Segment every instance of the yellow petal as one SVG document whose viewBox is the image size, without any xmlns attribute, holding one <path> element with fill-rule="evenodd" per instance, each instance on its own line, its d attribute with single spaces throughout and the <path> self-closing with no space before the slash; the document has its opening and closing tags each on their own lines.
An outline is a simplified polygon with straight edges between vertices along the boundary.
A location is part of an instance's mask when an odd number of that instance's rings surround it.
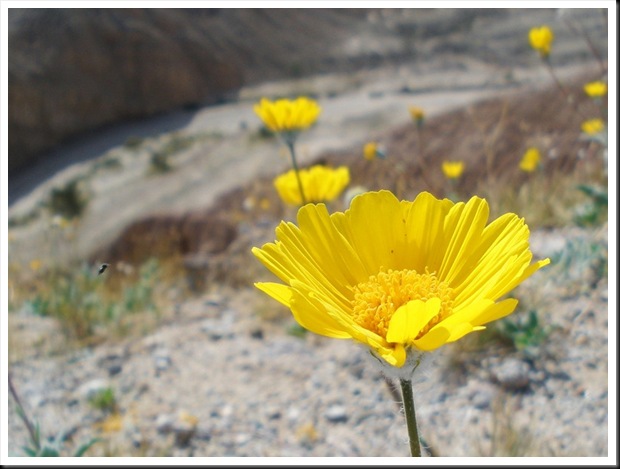
<svg viewBox="0 0 620 469">
<path fill-rule="evenodd" d="M 502 318 L 512 313 L 515 309 L 518 303 L 518 300 L 510 298 L 497 303 L 490 307 L 484 310 L 484 312 L 473 320 L 472 324 L 476 326 L 483 325 L 488 323 Z"/>
<path fill-rule="evenodd" d="M 430 321 L 434 317 L 440 312 L 441 302 L 439 298 L 432 298 L 427 301 L 417 300 L 410 301 L 396 310 L 391 318 L 386 336 L 387 341 L 393 343 L 407 344 L 413 343 L 420 332 Z"/>
<path fill-rule="evenodd" d="M 440 327 L 435 327 L 419 339 L 413 342 L 414 346 L 418 349 L 422 351 L 431 351 L 445 344 L 448 340 L 450 336 L 450 332 L 446 328 Z"/>
<path fill-rule="evenodd" d="M 292 295 L 292 291 L 290 287 L 281 284 L 266 282 L 258 282 L 254 284 L 257 288 L 265 293 L 275 299 L 286 307 L 290 307 Z"/>
<path fill-rule="evenodd" d="M 461 210 L 458 203 L 449 213 L 446 220 L 446 235 L 448 239 L 448 245 L 438 276 L 444 281 L 454 284 L 454 279 L 463 271 L 470 271 L 475 265 L 469 258 L 479 243 L 481 235 L 488 220 L 489 208 L 486 200 L 473 196 Z"/>
<path fill-rule="evenodd" d="M 395 344 L 394 348 L 386 348 L 376 349 L 380 356 L 388 363 L 393 366 L 398 367 L 402 367 L 406 360 L 406 351 L 403 345 L 399 344 Z"/>
</svg>

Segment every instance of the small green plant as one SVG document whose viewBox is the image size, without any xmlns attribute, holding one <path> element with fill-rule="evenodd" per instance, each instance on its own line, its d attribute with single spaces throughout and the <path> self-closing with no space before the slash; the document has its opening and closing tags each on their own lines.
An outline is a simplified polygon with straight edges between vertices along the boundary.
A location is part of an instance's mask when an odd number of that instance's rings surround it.
<svg viewBox="0 0 620 469">
<path fill-rule="evenodd" d="M 8 377 L 9 391 L 15 402 L 16 407 L 16 411 L 18 415 L 28 431 L 29 437 L 28 445 L 22 447 L 22 449 L 27 456 L 34 457 L 58 457 L 63 456 L 62 451 L 62 446 L 66 439 L 66 435 L 61 432 L 55 437 L 46 441 L 42 441 L 40 428 L 38 423 L 34 423 L 28 418 L 9 374 Z M 92 438 L 88 441 L 78 446 L 73 453 L 68 456 L 81 457 L 96 443 L 101 440 L 97 438 Z"/>
<path fill-rule="evenodd" d="M 51 191 L 48 205 L 53 214 L 57 214 L 69 219 L 81 216 L 88 202 L 88 201 L 81 188 L 80 184 L 81 180 L 77 178 L 70 181 L 60 188 L 55 188 Z"/>
<path fill-rule="evenodd" d="M 297 323 L 293 323 L 290 327 L 287 328 L 287 333 L 292 336 L 300 338 L 305 338 L 307 334 L 308 330 L 303 327 Z"/>
<path fill-rule="evenodd" d="M 589 197 L 589 201 L 577 207 L 574 217 L 575 223 L 579 226 L 594 226 L 598 225 L 606 218 L 608 207 L 608 192 L 603 188 L 592 185 L 581 184 L 576 188 Z"/>
<path fill-rule="evenodd" d="M 501 336 L 512 344 L 518 351 L 522 351 L 527 355 L 536 355 L 540 347 L 545 341 L 549 334 L 548 330 L 542 326 L 539 320 L 536 310 L 530 310 L 527 316 L 520 315 L 516 315 L 514 319 L 506 318 L 501 321 L 497 324 L 497 331 Z"/>
<path fill-rule="evenodd" d="M 117 408 L 117 403 L 115 393 L 113 388 L 107 387 L 108 388 L 101 389 L 88 399 L 89 403 L 93 408 L 106 412 L 113 413 Z"/>
<path fill-rule="evenodd" d="M 594 240 L 581 237 L 567 240 L 564 248 L 551 256 L 552 263 L 557 280 L 564 282 L 569 281 L 576 282 L 581 286 L 586 286 L 589 288 L 594 288 L 599 280 L 607 276 L 608 270 L 608 249 L 606 244 L 601 240 Z"/>
<path fill-rule="evenodd" d="M 169 172 L 172 168 L 169 162 L 167 154 L 158 151 L 152 154 L 150 160 L 150 168 L 153 173 L 164 173 Z"/>
<path fill-rule="evenodd" d="M 124 287 L 119 296 L 115 297 L 107 291 L 101 276 L 97 275 L 97 270 L 88 265 L 62 272 L 51 272 L 47 274 L 46 288 L 24 304 L 35 314 L 58 318 L 65 334 L 79 340 L 87 339 L 97 334 L 100 329 L 113 325 L 120 332 L 127 327 L 124 323 L 129 315 L 142 312 L 157 313 L 154 286 L 159 280 L 159 264 L 155 259 L 145 263 L 140 269 L 138 279 L 132 284 Z"/>
</svg>

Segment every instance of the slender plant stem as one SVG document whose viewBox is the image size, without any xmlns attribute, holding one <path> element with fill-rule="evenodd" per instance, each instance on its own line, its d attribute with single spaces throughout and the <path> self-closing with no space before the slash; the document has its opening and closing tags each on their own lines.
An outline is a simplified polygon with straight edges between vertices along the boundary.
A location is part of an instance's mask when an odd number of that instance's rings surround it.
<svg viewBox="0 0 620 469">
<path fill-rule="evenodd" d="M 294 141 L 287 141 L 286 143 L 288 147 L 291 157 L 293 169 L 294 169 L 299 187 L 301 197 L 302 201 L 302 205 L 305 205 L 307 202 L 304 191 L 296 159 L 294 147 Z"/>
<path fill-rule="evenodd" d="M 429 181 L 428 168 L 426 164 L 425 157 L 425 151 L 423 136 L 420 123 L 416 123 L 416 132 L 418 139 L 419 163 L 423 179 L 427 186 L 428 190 L 434 193 L 435 192 L 433 185 Z"/>
<path fill-rule="evenodd" d="M 598 50 L 594 45 L 591 39 L 587 33 L 585 29 L 577 27 L 571 20 L 565 19 L 565 22 L 574 34 L 582 36 L 586 42 L 590 50 L 598 62 L 601 69 L 601 73 L 606 74 L 607 72 L 607 66 L 601 56 Z"/>
<path fill-rule="evenodd" d="M 18 414 L 21 418 L 27 428 L 29 434 L 32 442 L 35 446 L 38 451 L 40 448 L 39 444 L 39 440 L 37 437 L 37 433 L 33 425 L 28 418 L 22 405 L 18 395 L 13 385 L 10 372 L 8 375 L 8 380 L 9 390 L 15 401 L 19 409 Z"/>
<path fill-rule="evenodd" d="M 410 449 L 412 457 L 421 457 L 421 449 L 416 420 L 413 395 L 412 384 L 410 380 L 402 379 L 400 380 L 402 392 L 402 397 L 406 421 L 408 430 Z"/>
<path fill-rule="evenodd" d="M 562 93 L 565 97 L 567 101 L 584 120 L 588 118 L 582 113 L 580 109 L 576 103 L 571 97 L 569 93 L 566 89 L 562 84 L 556 74 L 549 60 L 549 56 L 543 58 L 543 62 L 547 68 L 550 74 L 554 80 L 557 86 Z"/>
</svg>

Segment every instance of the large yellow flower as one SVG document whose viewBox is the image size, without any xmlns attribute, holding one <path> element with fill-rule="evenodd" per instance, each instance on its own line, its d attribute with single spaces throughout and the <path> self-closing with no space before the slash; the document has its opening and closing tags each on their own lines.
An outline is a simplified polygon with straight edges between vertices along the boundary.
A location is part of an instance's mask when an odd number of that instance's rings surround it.
<svg viewBox="0 0 620 469">
<path fill-rule="evenodd" d="M 527 149 L 527 150 L 523 156 L 519 165 L 520 169 L 526 172 L 533 172 L 537 169 L 539 165 L 541 160 L 541 156 L 539 151 L 536 147 L 532 147 Z"/>
<path fill-rule="evenodd" d="M 344 166 L 335 169 L 321 165 L 316 165 L 306 169 L 300 170 L 299 175 L 303 187 L 303 191 L 306 198 L 306 203 L 311 202 L 327 202 L 332 200 L 339 196 L 350 181 L 350 175 L 348 167 Z M 298 180 L 294 169 L 289 171 L 279 176 L 274 180 L 274 185 L 281 199 L 286 203 L 293 205 L 301 205 L 303 201 L 300 193 Z"/>
<path fill-rule="evenodd" d="M 532 263 L 532 254 L 529 248 L 529 230 L 523 219 L 512 213 L 505 214 L 488 225 L 489 207 L 484 199 L 474 197 L 467 202 L 454 203 L 447 199 L 439 200 L 424 191 L 413 201 L 399 201 L 391 192 L 384 190 L 357 195 L 346 212 L 329 214 L 324 204 L 307 204 L 298 211 L 298 225 L 282 221 L 276 230 L 277 240 L 251 252 L 284 283 L 260 282 L 257 287 L 289 308 L 298 323 L 310 331 L 329 337 L 355 340 L 368 346 L 373 354 L 393 366 L 402 368 L 409 352 L 413 356 L 454 341 L 473 331 L 484 329 L 484 324 L 510 314 L 518 304 L 516 299 L 498 300 L 539 269 L 551 261 L 547 259 Z"/>
<path fill-rule="evenodd" d="M 545 25 L 535 28 L 530 29 L 529 34 L 529 38 L 530 46 L 534 49 L 540 52 L 541 56 L 545 57 L 549 55 L 551 50 L 551 45 L 554 38 L 552 29 Z"/>
<path fill-rule="evenodd" d="M 254 110 L 261 119 L 267 128 L 274 132 L 294 132 L 302 130 L 309 127 L 315 123 L 321 111 L 320 107 L 316 101 L 302 96 L 294 100 L 282 99 L 271 101 L 263 97 L 260 102 L 254 106 Z"/>
</svg>

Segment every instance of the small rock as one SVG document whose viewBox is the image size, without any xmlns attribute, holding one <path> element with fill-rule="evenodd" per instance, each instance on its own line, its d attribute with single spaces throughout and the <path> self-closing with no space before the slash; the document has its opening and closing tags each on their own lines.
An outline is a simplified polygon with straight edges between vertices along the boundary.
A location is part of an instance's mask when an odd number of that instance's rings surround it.
<svg viewBox="0 0 620 469">
<path fill-rule="evenodd" d="M 252 330 L 250 334 L 251 337 L 258 340 L 262 340 L 264 338 L 264 334 L 262 329 L 258 328 L 253 330 Z"/>
<path fill-rule="evenodd" d="M 252 438 L 252 436 L 246 433 L 242 433 L 235 435 L 234 439 L 235 443 L 239 446 L 242 446 L 248 443 Z"/>
<path fill-rule="evenodd" d="M 85 383 L 78 388 L 78 395 L 85 399 L 89 400 L 93 398 L 98 394 L 102 392 L 106 389 L 110 387 L 109 382 L 104 379 L 95 379 Z"/>
<path fill-rule="evenodd" d="M 491 372 L 495 379 L 507 390 L 519 390 L 528 386 L 529 382 L 529 374 L 530 368 L 528 364 L 520 360 L 512 358 L 509 358 L 496 366 Z"/>
<path fill-rule="evenodd" d="M 298 408 L 294 407 L 290 407 L 287 412 L 286 416 L 289 421 L 291 422 L 295 422 L 299 417 L 301 413 Z"/>
<path fill-rule="evenodd" d="M 222 320 L 216 319 L 207 319 L 202 322 L 201 330 L 206 333 L 211 340 L 216 341 L 223 339 L 232 339 L 234 336 L 234 332 L 230 329 L 232 329 L 232 324 L 227 321 L 223 322 Z"/>
<path fill-rule="evenodd" d="M 108 366 L 108 372 L 109 376 L 114 376 L 122 372 L 122 365 L 119 363 L 116 364 L 113 364 Z"/>
<path fill-rule="evenodd" d="M 160 433 L 166 434 L 171 432 L 174 424 L 174 419 L 171 415 L 167 414 L 162 414 L 157 417 L 155 424 L 156 431 Z"/>
<path fill-rule="evenodd" d="M 276 420 L 282 417 L 282 413 L 279 407 L 271 407 L 265 410 L 266 415 L 269 420 Z"/>
<path fill-rule="evenodd" d="M 157 373 L 164 371 L 171 365 L 171 360 L 170 355 L 168 350 L 164 349 L 157 349 L 153 354 L 155 364 L 155 368 Z"/>
<path fill-rule="evenodd" d="M 490 389 L 484 388 L 478 388 L 474 393 L 471 398 L 472 403 L 475 408 L 480 409 L 485 409 L 489 407 L 493 399 L 493 393 Z"/>
<path fill-rule="evenodd" d="M 335 405 L 329 407 L 325 413 L 325 418 L 329 421 L 333 423 L 340 423 L 348 421 L 348 417 L 345 406 Z"/>
</svg>

